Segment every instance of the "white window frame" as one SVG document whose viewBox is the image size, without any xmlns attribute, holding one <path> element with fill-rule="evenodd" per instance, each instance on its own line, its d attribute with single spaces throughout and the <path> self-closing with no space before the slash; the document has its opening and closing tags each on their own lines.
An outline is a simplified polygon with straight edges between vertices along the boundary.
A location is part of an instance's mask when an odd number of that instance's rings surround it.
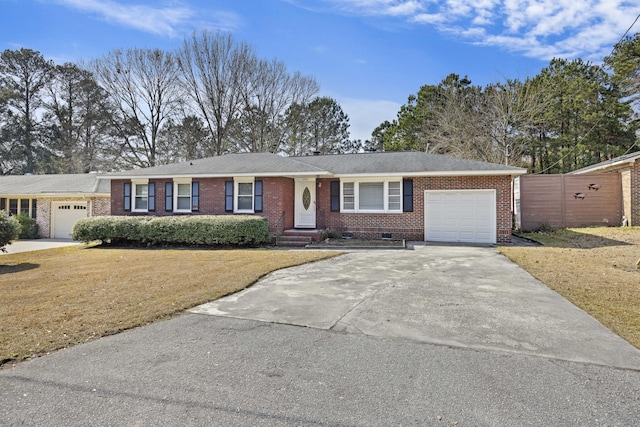
<svg viewBox="0 0 640 427">
<path fill-rule="evenodd" d="M 149 193 L 148 189 L 149 179 L 132 179 L 131 182 L 131 212 L 149 212 L 148 208 L 149 204 Z M 143 185 L 147 185 L 147 204 L 145 209 L 140 209 L 136 208 L 137 192 L 136 193 L 137 187 Z"/>
<path fill-rule="evenodd" d="M 255 177 L 235 177 L 234 180 L 234 213 L 255 213 Z M 249 182 L 251 185 L 251 209 L 239 209 L 239 200 L 241 196 L 239 193 L 240 184 L 248 184 Z M 241 197 L 248 197 L 248 195 L 244 195 Z"/>
<path fill-rule="evenodd" d="M 26 213 L 31 219 L 36 219 L 36 210 L 34 207 L 34 203 L 37 199 L 36 198 L 18 197 L 3 197 L 5 200 L 5 208 L 6 212 L 11 212 L 10 207 L 10 200 L 17 200 L 16 210 L 15 214 Z M 22 209 L 22 204 L 24 200 L 28 200 L 29 202 L 28 210 L 25 212 Z"/>
<path fill-rule="evenodd" d="M 192 212 L 192 178 L 174 178 L 173 185 L 174 186 L 173 193 L 173 200 L 174 212 Z M 189 192 L 189 205 L 188 209 L 179 209 L 178 206 L 179 206 L 178 201 L 179 197 L 178 190 L 179 184 L 188 184 Z M 185 198 L 187 196 L 179 196 Z"/>
<path fill-rule="evenodd" d="M 348 213 L 403 213 L 403 191 L 402 180 L 401 178 L 395 179 L 365 178 L 367 179 L 355 179 L 341 180 L 340 208 L 341 212 Z M 360 183 L 383 183 L 383 198 L 384 200 L 382 209 L 360 209 Z M 344 185 L 346 184 L 352 184 L 354 193 L 353 198 L 353 209 L 345 209 L 345 196 Z M 399 196 L 397 195 L 390 196 L 389 191 L 389 183 L 398 183 L 400 192 Z M 390 209 L 389 206 L 390 205 L 389 201 L 391 197 L 395 198 L 399 197 L 399 209 Z"/>
</svg>

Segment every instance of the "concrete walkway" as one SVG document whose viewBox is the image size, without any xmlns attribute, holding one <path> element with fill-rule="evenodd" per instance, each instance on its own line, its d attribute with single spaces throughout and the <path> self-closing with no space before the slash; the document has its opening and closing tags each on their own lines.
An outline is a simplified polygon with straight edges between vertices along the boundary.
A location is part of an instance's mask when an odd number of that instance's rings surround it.
<svg viewBox="0 0 640 427">
<path fill-rule="evenodd" d="M 5 247 L 7 254 L 32 251 L 78 245 L 83 243 L 69 239 L 35 239 L 33 240 L 18 240 L 13 242 Z M 6 253 L 0 251 L 0 255 Z"/>
<path fill-rule="evenodd" d="M 381 337 L 398 338 L 457 347 L 516 353 L 623 368 L 640 369 L 640 351 L 610 331 L 590 316 L 538 281 L 491 247 L 436 246 L 417 246 L 411 251 L 367 251 L 353 252 L 338 258 L 274 272 L 246 290 L 190 310 L 195 313 L 288 324 Z"/>
</svg>

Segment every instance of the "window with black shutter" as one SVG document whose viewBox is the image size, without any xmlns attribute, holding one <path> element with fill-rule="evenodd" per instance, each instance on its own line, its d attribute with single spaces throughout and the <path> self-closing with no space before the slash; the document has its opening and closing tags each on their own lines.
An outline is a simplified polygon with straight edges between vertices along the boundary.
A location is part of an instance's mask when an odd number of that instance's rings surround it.
<svg viewBox="0 0 640 427">
<path fill-rule="evenodd" d="M 255 181 L 254 192 L 254 211 L 257 212 L 262 212 L 263 210 L 263 181 L 261 180 L 257 180 Z"/>
<path fill-rule="evenodd" d="M 403 179 L 403 212 L 413 212 L 413 179 Z"/>
<path fill-rule="evenodd" d="M 340 212 L 340 181 L 330 181 L 330 211 L 335 212 Z"/>
<path fill-rule="evenodd" d="M 131 211 L 131 183 L 126 181 L 123 185 L 123 207 L 124 211 Z"/>
<path fill-rule="evenodd" d="M 234 182 L 232 181 L 225 181 L 225 211 L 228 212 L 233 212 L 234 205 L 233 201 L 234 202 L 233 198 L 234 196 L 233 192 L 234 186 Z"/>
<path fill-rule="evenodd" d="M 199 182 L 197 181 L 193 181 L 191 185 L 192 185 L 191 198 L 191 207 L 192 211 L 196 212 L 199 211 Z"/>
<path fill-rule="evenodd" d="M 169 212 L 173 211 L 173 182 L 171 181 L 165 183 L 165 211 Z"/>
<path fill-rule="evenodd" d="M 155 183 L 153 182 L 149 182 L 148 185 L 148 211 L 152 212 L 155 211 Z"/>
</svg>

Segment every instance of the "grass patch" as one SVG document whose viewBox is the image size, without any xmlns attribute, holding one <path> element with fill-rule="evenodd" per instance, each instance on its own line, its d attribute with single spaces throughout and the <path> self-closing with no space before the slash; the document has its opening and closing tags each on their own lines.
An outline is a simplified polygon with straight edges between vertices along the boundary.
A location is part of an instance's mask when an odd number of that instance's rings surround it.
<svg viewBox="0 0 640 427">
<path fill-rule="evenodd" d="M 0 365 L 12 361 L 18 361 L 166 318 L 184 310 L 245 288 L 269 272 L 282 268 L 336 256 L 340 252 L 326 251 L 291 251 L 256 249 L 252 250 L 111 249 L 77 246 L 50 250 L 2 255 L 0 261 Z"/>
<path fill-rule="evenodd" d="M 640 227 L 604 228 L 565 229 L 547 232 L 528 233 L 523 236 L 538 241 L 544 246 L 530 247 L 499 247 L 500 251 L 522 267 L 539 280 L 591 315 L 604 325 L 636 347 L 640 349 L 640 270 L 636 267 L 640 254 Z"/>
</svg>

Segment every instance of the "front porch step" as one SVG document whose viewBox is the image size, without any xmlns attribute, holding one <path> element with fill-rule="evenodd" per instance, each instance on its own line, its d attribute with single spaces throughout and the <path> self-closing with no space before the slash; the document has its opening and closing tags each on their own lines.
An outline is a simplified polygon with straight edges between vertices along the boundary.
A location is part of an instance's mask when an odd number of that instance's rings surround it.
<svg viewBox="0 0 640 427">
<path fill-rule="evenodd" d="M 291 229 L 283 231 L 283 232 L 278 239 L 277 246 L 294 247 L 304 247 L 309 244 L 319 241 L 322 234 L 322 230 L 314 230 Z"/>
</svg>

